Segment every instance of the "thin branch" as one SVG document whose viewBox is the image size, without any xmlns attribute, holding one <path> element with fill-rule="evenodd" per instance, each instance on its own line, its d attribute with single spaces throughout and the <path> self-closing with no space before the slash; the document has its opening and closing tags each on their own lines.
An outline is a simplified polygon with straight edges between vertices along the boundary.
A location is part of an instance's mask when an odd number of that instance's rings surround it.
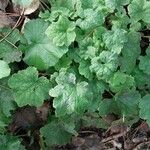
<svg viewBox="0 0 150 150">
<path fill-rule="evenodd" d="M 10 32 L 3 37 L 0 41 L 0 43 L 8 37 L 14 30 L 18 25 L 21 19 L 23 14 L 24 14 L 24 8 L 23 11 L 22 10 L 21 14 L 18 19 L 16 23 L 12 29 L 11 32 Z"/>
<path fill-rule="evenodd" d="M 8 40 L 6 39 L 4 39 L 4 40 L 15 48 L 18 49 L 18 47 L 14 44 Z M 1 37 L 5 36 L 0 33 L 1 35 L 0 36 L 3 36 Z"/>
</svg>

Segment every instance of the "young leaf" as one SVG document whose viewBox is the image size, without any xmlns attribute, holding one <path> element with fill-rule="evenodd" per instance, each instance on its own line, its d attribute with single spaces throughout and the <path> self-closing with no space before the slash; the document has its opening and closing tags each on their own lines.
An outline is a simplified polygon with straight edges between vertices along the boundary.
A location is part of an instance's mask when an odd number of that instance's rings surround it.
<svg viewBox="0 0 150 150">
<path fill-rule="evenodd" d="M 38 78 L 38 72 L 36 68 L 32 67 L 29 67 L 25 70 L 20 71 L 17 73 L 12 75 L 8 82 L 9 86 L 13 89 L 15 100 L 18 105 L 19 106 L 21 107 L 26 105 L 37 106 L 41 106 L 44 101 L 44 100 L 48 98 L 48 91 L 50 87 L 50 84 L 48 79 L 44 77 L 42 77 Z"/>
<path fill-rule="evenodd" d="M 49 24 L 40 19 L 36 19 L 36 20 L 29 21 L 25 26 L 24 33 L 25 38 L 26 38 L 29 45 L 27 46 L 26 47 L 24 60 L 27 64 L 32 65 L 36 67 L 41 70 L 43 70 L 47 69 L 51 66 L 54 66 L 59 60 L 68 50 L 66 47 L 58 47 L 52 43 L 53 42 L 49 40 L 45 33 L 46 28 L 47 30 L 48 25 Z"/>
<path fill-rule="evenodd" d="M 89 67 L 91 64 L 89 60 L 82 60 L 79 65 L 79 73 L 85 77 L 86 78 L 90 80 L 93 76 L 91 72 Z"/>
<path fill-rule="evenodd" d="M 56 46 L 69 46 L 75 39 L 76 35 L 75 30 L 75 26 L 74 22 L 69 21 L 68 18 L 61 16 L 60 16 L 57 22 L 53 22 L 47 29 L 45 33 L 47 34 L 47 35 L 53 42 Z"/>
<path fill-rule="evenodd" d="M 1 60 L 0 61 L 0 79 L 4 77 L 6 77 L 10 75 L 10 71 L 11 71 L 8 65 L 5 61 Z"/>
<path fill-rule="evenodd" d="M 117 55 L 111 52 L 107 51 L 103 51 L 98 57 L 94 57 L 91 61 L 91 63 L 90 70 L 95 73 L 96 73 L 98 79 L 106 79 L 111 76 L 113 72 L 117 69 L 118 63 L 118 59 Z"/>
<path fill-rule="evenodd" d="M 114 92 L 118 92 L 123 90 L 127 90 L 133 87 L 135 83 L 134 80 L 134 78 L 130 75 L 128 75 L 124 73 L 117 71 L 119 72 L 114 73 L 113 77 L 110 78 L 109 83 L 110 89 Z"/>
</svg>

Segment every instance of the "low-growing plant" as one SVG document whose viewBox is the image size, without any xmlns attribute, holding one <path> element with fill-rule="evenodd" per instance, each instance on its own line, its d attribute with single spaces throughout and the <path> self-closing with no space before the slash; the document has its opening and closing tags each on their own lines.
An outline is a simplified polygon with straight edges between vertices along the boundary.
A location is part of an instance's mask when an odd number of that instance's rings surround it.
<svg viewBox="0 0 150 150">
<path fill-rule="evenodd" d="M 40 130 L 40 136 L 47 147 L 69 143 L 72 137 L 77 135 L 81 126 L 103 128 L 107 129 L 110 125 L 105 118 L 108 114 L 113 114 L 118 117 L 118 121 L 126 124 L 130 126 L 141 118 L 145 120 L 150 125 L 150 51 L 149 43 L 144 45 L 145 41 L 149 41 L 150 13 L 150 1 L 146 0 L 47 0 L 49 8 L 44 11 L 41 11 L 38 18 L 28 21 L 21 30 L 17 29 L 4 28 L 0 29 L 0 88 L 0 146 L 7 150 L 19 150 L 24 147 L 20 146 L 21 141 L 14 136 L 8 134 L 6 128 L 12 120 L 12 113 L 19 107 L 29 106 L 40 107 L 46 101 L 50 101 L 51 107 L 49 108 L 50 112 L 47 121 Z M 26 0 L 14 1 L 18 4 L 25 7 L 30 3 Z"/>
</svg>

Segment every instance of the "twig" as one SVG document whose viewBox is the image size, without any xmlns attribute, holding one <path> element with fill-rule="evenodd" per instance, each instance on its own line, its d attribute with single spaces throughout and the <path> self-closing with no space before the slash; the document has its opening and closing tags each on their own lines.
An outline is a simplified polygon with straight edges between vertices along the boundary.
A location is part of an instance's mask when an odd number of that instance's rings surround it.
<svg viewBox="0 0 150 150">
<path fill-rule="evenodd" d="M 138 144 L 133 150 L 139 150 L 140 149 L 142 145 L 147 144 L 149 144 L 150 146 L 150 141 L 146 141 L 148 142 L 143 142 Z"/>
<path fill-rule="evenodd" d="M 18 19 L 16 23 L 12 29 L 11 32 L 10 32 L 3 37 L 0 41 L 0 43 L 8 37 L 14 30 L 18 25 L 21 19 L 23 14 L 24 14 L 24 8 L 23 11 L 22 10 L 21 14 Z"/>
<path fill-rule="evenodd" d="M 101 143 L 105 143 L 111 140 L 116 139 L 120 137 L 125 135 L 127 132 L 125 131 L 119 134 L 115 135 L 114 135 L 102 140 Z"/>
<path fill-rule="evenodd" d="M 4 39 L 4 40 L 15 48 L 18 49 L 18 47 L 14 44 L 8 40 L 6 39 Z M 2 36 L 3 38 L 3 36 L 0 32 L 1 35 L 0 36 Z"/>
<path fill-rule="evenodd" d="M 145 36 L 143 35 L 140 37 L 150 39 L 150 36 Z"/>
</svg>

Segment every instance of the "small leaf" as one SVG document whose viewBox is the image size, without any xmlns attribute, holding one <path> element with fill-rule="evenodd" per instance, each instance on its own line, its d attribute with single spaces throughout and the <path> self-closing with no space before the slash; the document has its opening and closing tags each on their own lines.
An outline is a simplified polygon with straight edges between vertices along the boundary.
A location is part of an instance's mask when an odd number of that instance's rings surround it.
<svg viewBox="0 0 150 150">
<path fill-rule="evenodd" d="M 123 90 L 127 90 L 133 87 L 135 83 L 134 80 L 134 78 L 130 75 L 128 75 L 124 73 L 117 71 L 119 72 L 114 73 L 113 77 L 110 78 L 109 83 L 110 89 L 114 92 L 118 92 Z"/>
<path fill-rule="evenodd" d="M 139 67 L 142 71 L 148 75 L 150 75 L 150 56 L 140 56 L 139 58 L 140 60 Z"/>
<path fill-rule="evenodd" d="M 118 54 L 120 54 L 121 51 L 124 45 L 125 42 L 126 44 L 127 40 L 127 35 L 126 37 L 127 32 L 125 30 L 116 28 L 114 28 L 110 31 L 109 29 L 103 36 L 103 40 L 106 45 L 107 48 L 112 51 Z"/>
<path fill-rule="evenodd" d="M 150 94 L 146 94 L 148 95 L 145 95 L 142 99 L 139 104 L 140 111 L 139 114 L 140 112 L 140 117 L 143 119 L 147 120 L 147 121 L 150 126 L 150 114 L 149 116 L 150 112 Z"/>
<path fill-rule="evenodd" d="M 14 136 L 8 135 L 0 135 L 0 146 L 2 150 L 25 150 L 25 149 L 23 145 L 21 145 L 21 140 Z"/>
<path fill-rule="evenodd" d="M 53 22 L 47 29 L 45 33 L 46 33 L 48 37 L 52 40 L 55 45 L 60 46 L 68 46 L 74 41 L 76 36 L 75 29 L 75 24 L 67 19 L 66 17 L 60 16 L 57 22 Z"/>
<path fill-rule="evenodd" d="M 118 63 L 118 56 L 115 54 L 111 52 L 107 51 L 103 51 L 98 57 L 94 57 L 91 61 L 91 63 L 90 70 L 95 73 L 96 73 L 97 77 L 99 80 L 102 79 L 106 79 L 111 76 L 113 72 L 117 69 Z"/>
<path fill-rule="evenodd" d="M 19 30 L 16 29 L 12 31 L 10 28 L 4 28 L 0 33 L 1 38 L 2 38 L 7 35 L 7 34 L 11 32 L 12 33 L 1 42 L 0 43 L 0 58 L 1 58 L 5 61 L 9 63 L 12 62 L 16 62 L 14 61 L 19 62 L 21 59 L 22 53 L 15 44 L 20 40 L 20 37 Z"/>
<path fill-rule="evenodd" d="M 67 143 L 71 140 L 72 134 L 68 132 L 67 131 L 65 128 L 65 122 L 63 123 L 60 121 L 59 121 L 56 120 L 52 121 L 43 127 L 42 127 L 40 131 L 43 137 L 44 135 L 46 143 L 48 146 L 53 145 L 63 145 Z"/>
<path fill-rule="evenodd" d="M 10 75 L 10 71 L 11 71 L 8 65 L 5 61 L 1 60 L 0 61 L 0 79 L 4 77 L 6 77 Z"/>
</svg>

